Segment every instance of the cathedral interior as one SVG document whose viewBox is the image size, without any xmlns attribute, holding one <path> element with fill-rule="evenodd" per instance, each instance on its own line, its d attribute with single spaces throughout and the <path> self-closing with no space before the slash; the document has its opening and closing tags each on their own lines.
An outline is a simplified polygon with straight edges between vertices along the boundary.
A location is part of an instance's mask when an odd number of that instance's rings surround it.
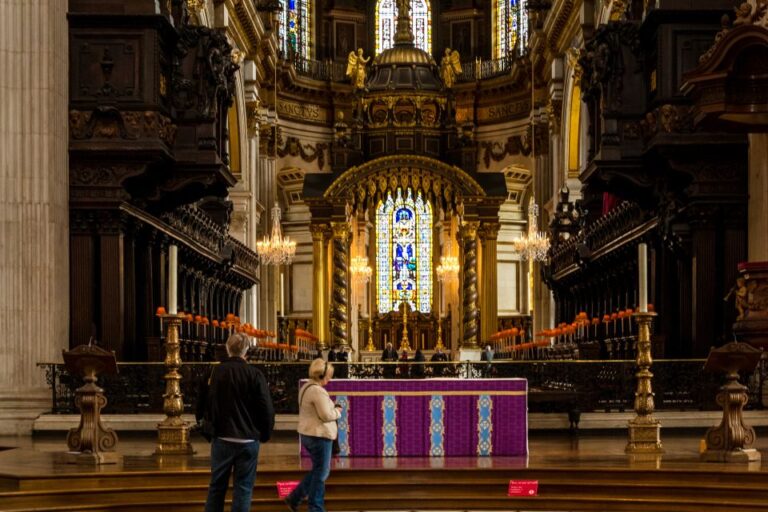
<svg viewBox="0 0 768 512">
<path fill-rule="evenodd" d="M 479 360 L 485 347 L 526 375 L 541 361 L 623 363 L 629 379 L 642 342 L 656 360 L 661 389 L 679 374 L 688 401 L 709 351 L 737 339 L 763 349 L 768 341 L 768 4 L 763 0 L 229 0 L 7 0 L 0 7 L 0 92 L 0 327 L 6 339 L 0 350 L 0 434 L 30 434 L 37 416 L 61 405 L 55 367 L 63 351 L 94 342 L 127 365 L 164 361 L 167 313 L 177 314 L 181 361 L 202 364 L 216 361 L 229 334 L 241 330 L 258 340 L 254 361 L 299 361 L 340 349 L 352 363 L 377 362 L 388 343 L 407 354 L 445 352 L 450 361 Z M 753 408 L 768 406 L 767 362 L 763 358 L 748 398 Z M 349 365 L 353 376 L 379 371 Z M 660 391 L 657 400 L 678 403 Z"/>
</svg>

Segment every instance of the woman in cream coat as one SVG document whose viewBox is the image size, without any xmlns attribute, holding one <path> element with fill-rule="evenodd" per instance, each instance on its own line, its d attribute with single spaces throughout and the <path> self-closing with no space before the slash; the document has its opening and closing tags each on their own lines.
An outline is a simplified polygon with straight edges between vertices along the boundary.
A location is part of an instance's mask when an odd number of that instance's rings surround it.
<svg viewBox="0 0 768 512">
<path fill-rule="evenodd" d="M 324 501 L 325 483 L 330 473 L 333 440 L 337 437 L 337 421 L 341 415 L 340 406 L 335 405 L 324 388 L 333 377 L 333 366 L 322 359 L 315 359 L 311 364 L 309 370 L 310 380 L 299 390 L 299 416 L 298 429 L 302 446 L 309 452 L 312 463 L 311 470 L 284 501 L 292 512 L 296 512 L 300 503 L 307 497 L 309 512 L 325 512 Z"/>
</svg>

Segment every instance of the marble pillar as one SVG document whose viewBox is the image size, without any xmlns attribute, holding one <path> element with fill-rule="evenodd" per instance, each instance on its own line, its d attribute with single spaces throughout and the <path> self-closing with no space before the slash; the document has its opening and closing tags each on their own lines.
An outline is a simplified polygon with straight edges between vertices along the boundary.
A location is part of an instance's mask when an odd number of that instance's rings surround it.
<svg viewBox="0 0 768 512">
<path fill-rule="evenodd" d="M 0 76 L 0 250 L 0 332 L 4 338 L 0 346 L 0 434 L 25 434 L 30 432 L 33 419 L 50 407 L 50 392 L 45 382 L 44 373 L 35 363 L 46 361 L 61 361 L 61 350 L 69 345 L 68 148 L 68 45 L 67 2 L 59 0 L 6 0 L 0 4 L 0 62 L 4 71 Z"/>
<path fill-rule="evenodd" d="M 481 243 L 481 256 L 482 280 L 480 284 L 480 336 L 479 343 L 484 344 L 490 339 L 491 335 L 497 331 L 498 317 L 498 284 L 497 261 L 497 241 L 500 224 L 496 222 L 482 222 L 478 233 Z"/>
<path fill-rule="evenodd" d="M 748 217 L 748 261 L 768 261 L 768 216 L 768 134 L 749 134 L 749 194 Z"/>
<path fill-rule="evenodd" d="M 332 222 L 331 227 L 333 231 L 332 252 L 331 323 L 331 333 L 332 345 L 346 346 L 350 344 L 349 327 L 349 247 L 350 237 L 349 222 Z"/>
</svg>

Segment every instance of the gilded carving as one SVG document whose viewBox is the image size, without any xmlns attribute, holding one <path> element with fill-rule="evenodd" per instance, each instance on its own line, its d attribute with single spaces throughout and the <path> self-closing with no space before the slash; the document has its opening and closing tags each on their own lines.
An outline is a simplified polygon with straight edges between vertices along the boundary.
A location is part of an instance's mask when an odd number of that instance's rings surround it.
<svg viewBox="0 0 768 512">
<path fill-rule="evenodd" d="M 699 58 L 699 62 L 703 64 L 711 58 L 727 34 L 734 28 L 741 26 L 753 25 L 768 29 L 768 1 L 764 0 L 747 0 L 734 8 L 735 18 L 732 24 L 728 15 L 723 15 L 721 22 L 721 30 L 716 34 L 713 46 Z"/>
<path fill-rule="evenodd" d="M 355 88 L 359 90 L 365 88 L 366 74 L 366 64 L 370 61 L 371 57 L 365 58 L 364 56 L 362 48 L 358 48 L 357 53 L 351 51 L 348 56 L 347 62 L 347 66 L 345 74 L 351 81 Z"/>
<path fill-rule="evenodd" d="M 452 89 L 457 77 L 462 73 L 462 71 L 459 52 L 446 47 L 444 56 L 442 58 L 440 66 L 440 75 L 443 81 L 444 85 L 447 89 Z"/>
<path fill-rule="evenodd" d="M 103 139 L 110 139 L 119 138 L 125 140 L 136 140 L 140 138 L 158 138 L 170 146 L 174 144 L 177 128 L 169 118 L 155 111 L 120 111 L 113 107 L 100 107 L 89 112 L 85 111 L 71 110 L 69 116 L 70 135 L 74 140 Z"/>
</svg>

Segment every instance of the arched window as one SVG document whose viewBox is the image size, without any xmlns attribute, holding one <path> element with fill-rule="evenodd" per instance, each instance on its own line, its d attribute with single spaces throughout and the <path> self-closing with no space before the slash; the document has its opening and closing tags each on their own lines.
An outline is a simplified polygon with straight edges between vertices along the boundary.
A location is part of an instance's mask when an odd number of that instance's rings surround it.
<svg viewBox="0 0 768 512">
<path fill-rule="evenodd" d="M 297 56 L 307 59 L 311 58 L 310 51 L 310 33 L 311 21 L 310 4 L 311 0 L 280 0 L 282 11 L 279 22 L 280 24 L 279 28 L 281 49 L 286 57 Z"/>
<path fill-rule="evenodd" d="M 375 13 L 376 19 L 376 53 L 378 54 L 394 45 L 394 37 L 396 30 L 396 22 L 398 11 L 395 0 L 377 0 Z M 429 0 L 411 0 L 411 14 L 412 28 L 415 40 L 415 45 L 431 55 L 431 8 Z"/>
<path fill-rule="evenodd" d="M 379 203 L 376 213 L 377 252 L 376 256 L 378 301 L 378 312 L 385 313 L 398 310 L 401 303 L 406 300 L 411 309 L 426 313 L 431 312 L 432 289 L 432 205 L 423 199 L 419 192 L 414 200 L 411 189 L 407 189 L 404 198 L 402 190 L 398 189 L 395 197 L 390 193 L 385 200 Z"/>
<path fill-rule="evenodd" d="M 512 55 L 513 53 L 522 54 L 526 47 L 528 34 L 527 0 L 495 0 L 493 37 L 494 41 L 494 58 L 503 58 Z"/>
</svg>

